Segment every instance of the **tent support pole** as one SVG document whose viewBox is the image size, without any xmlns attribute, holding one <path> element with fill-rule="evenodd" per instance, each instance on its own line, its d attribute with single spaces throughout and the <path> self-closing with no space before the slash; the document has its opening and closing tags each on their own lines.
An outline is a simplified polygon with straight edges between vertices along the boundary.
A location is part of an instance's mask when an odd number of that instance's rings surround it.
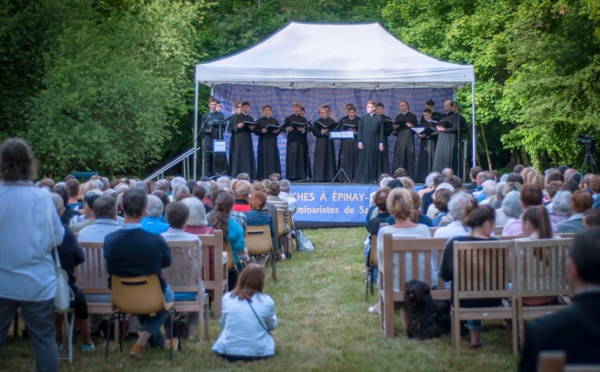
<svg viewBox="0 0 600 372">
<path fill-rule="evenodd" d="M 198 103 L 199 85 L 197 81 L 195 83 L 195 90 L 194 113 L 194 139 L 193 144 L 194 148 L 193 167 L 193 179 L 197 181 L 197 154 L 198 124 Z"/>
<path fill-rule="evenodd" d="M 471 85 L 472 111 L 472 163 L 472 167 L 476 166 L 476 155 L 477 151 L 476 146 L 476 129 L 475 108 L 475 81 L 473 81 Z"/>
</svg>

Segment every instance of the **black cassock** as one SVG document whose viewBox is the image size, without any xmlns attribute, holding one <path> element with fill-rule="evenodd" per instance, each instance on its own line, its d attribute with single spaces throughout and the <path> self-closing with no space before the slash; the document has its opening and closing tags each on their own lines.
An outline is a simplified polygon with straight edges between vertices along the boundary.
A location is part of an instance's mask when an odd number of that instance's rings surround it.
<svg viewBox="0 0 600 372">
<path fill-rule="evenodd" d="M 431 128 L 436 131 L 421 139 L 420 148 L 417 165 L 416 177 L 415 182 L 424 182 L 427 175 L 431 172 L 433 163 L 433 159 L 435 151 L 435 147 L 437 138 L 439 132 L 435 129 L 435 123 L 428 122 L 428 121 L 422 118 L 420 122 L 420 126 L 426 129 Z"/>
<path fill-rule="evenodd" d="M 405 127 L 391 133 L 398 137 L 395 146 L 393 164 L 391 171 L 393 173 L 400 167 L 405 169 L 410 177 L 414 180 L 415 172 L 414 133 L 409 127 Z M 412 112 L 408 112 L 404 114 L 401 113 L 397 115 L 395 120 L 396 122 L 405 121 L 414 125 L 412 126 L 417 126 L 418 124 L 416 116 Z"/>
<path fill-rule="evenodd" d="M 323 134 L 323 127 L 317 123 L 319 122 L 323 124 L 331 130 L 334 130 L 336 123 L 332 118 L 320 119 L 315 120 L 312 127 L 312 132 L 316 137 L 314 156 L 314 167 L 313 180 L 316 182 L 327 182 L 332 181 L 336 173 L 335 154 L 335 150 L 333 141 L 329 139 L 329 134 Z"/>
<path fill-rule="evenodd" d="M 354 181 L 356 175 L 355 168 L 356 170 L 358 150 L 357 148 L 356 133 L 360 118 L 356 116 L 352 120 L 348 115 L 340 119 L 337 129 L 340 131 L 354 131 L 354 139 L 345 139 L 341 140 L 339 155 L 339 168 L 344 169 L 350 181 Z M 342 175 L 341 181 L 346 181 Z M 341 180 L 339 176 L 337 180 Z"/>
<path fill-rule="evenodd" d="M 390 123 L 391 118 L 385 115 L 381 115 L 382 122 L 383 128 L 384 139 L 383 143 L 384 147 L 381 158 L 381 173 L 385 173 L 390 174 L 389 150 L 388 137 L 392 134 L 393 128 L 391 121 Z"/>
<path fill-rule="evenodd" d="M 462 115 L 451 112 L 445 115 L 441 120 L 441 122 L 447 122 L 451 123 L 451 127 L 445 129 L 445 131 L 439 133 L 436 146 L 432 170 L 441 172 L 445 168 L 452 168 L 456 175 L 458 172 L 458 133 L 459 125 L 461 134 L 466 133 L 468 129 L 466 120 Z"/>
<path fill-rule="evenodd" d="M 269 118 L 263 117 L 258 120 L 259 125 L 256 125 L 255 132 L 259 137 L 258 145 L 257 168 L 257 179 L 261 180 L 269 177 L 273 173 L 277 173 L 281 174 L 281 168 L 280 157 L 277 144 L 277 137 L 280 133 L 279 122 L 273 117 Z M 267 133 L 262 133 L 263 128 L 267 128 Z M 278 128 L 272 127 L 267 127 L 274 124 Z"/>
<path fill-rule="evenodd" d="M 287 132 L 286 159 L 286 179 L 293 181 L 307 179 L 309 175 L 308 146 L 307 135 L 311 127 L 307 126 L 304 134 L 297 129 L 292 130 Z M 292 114 L 286 118 L 282 127 L 282 131 L 287 131 L 287 128 L 292 126 L 292 123 L 307 123 L 306 118 L 300 115 Z"/>
<path fill-rule="evenodd" d="M 228 174 L 232 176 L 233 167 L 231 162 L 233 158 L 233 153 L 235 142 L 235 126 L 237 125 L 238 121 L 238 114 L 234 114 L 232 115 L 226 119 L 228 122 L 228 129 L 227 131 L 232 134 L 231 135 L 229 144 L 228 169 Z"/>
<path fill-rule="evenodd" d="M 357 137 L 358 142 L 363 144 L 363 149 L 358 151 L 358 163 L 356 173 L 356 181 L 360 183 L 377 183 L 380 172 L 380 167 L 381 151 L 379 151 L 379 144 L 384 143 L 385 138 L 383 132 L 383 128 L 380 116 L 366 114 L 360 118 Z"/>
<path fill-rule="evenodd" d="M 241 173 L 248 173 L 251 179 L 256 179 L 256 173 L 255 160 L 253 151 L 251 131 L 246 125 L 242 128 L 237 127 L 237 123 L 249 122 L 253 122 L 254 120 L 250 115 L 240 114 L 237 117 L 237 122 L 233 126 L 234 134 L 235 138 L 233 148 L 232 156 L 230 160 L 231 166 L 231 176 L 235 177 Z"/>
</svg>

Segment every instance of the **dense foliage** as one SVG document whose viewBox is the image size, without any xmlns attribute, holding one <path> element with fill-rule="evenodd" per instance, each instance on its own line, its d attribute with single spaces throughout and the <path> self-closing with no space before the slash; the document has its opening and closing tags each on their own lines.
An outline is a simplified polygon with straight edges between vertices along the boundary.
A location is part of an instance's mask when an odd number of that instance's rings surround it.
<svg viewBox="0 0 600 372">
<path fill-rule="evenodd" d="M 59 177 L 73 170 L 95 169 L 107 174 L 143 174 L 150 166 L 190 146 L 193 105 L 193 67 L 195 63 L 220 57 L 248 47 L 276 31 L 290 21 L 323 22 L 380 22 L 403 42 L 435 58 L 474 65 L 477 77 L 476 96 L 481 162 L 487 167 L 482 132 L 487 139 L 492 165 L 497 168 L 519 161 L 541 167 L 563 163 L 580 166 L 584 149 L 576 143 L 578 135 L 588 133 L 600 138 L 600 127 L 594 123 L 600 111 L 600 6 L 596 0 L 468 0 L 376 0 L 335 2 L 326 0 L 99 0 L 0 0 L 0 137 L 23 136 L 34 145 L 43 174 Z M 465 107 L 465 116 L 470 117 L 470 90 L 466 89 L 458 93 L 459 103 Z M 202 90 L 201 102 L 208 96 L 208 90 Z"/>
</svg>

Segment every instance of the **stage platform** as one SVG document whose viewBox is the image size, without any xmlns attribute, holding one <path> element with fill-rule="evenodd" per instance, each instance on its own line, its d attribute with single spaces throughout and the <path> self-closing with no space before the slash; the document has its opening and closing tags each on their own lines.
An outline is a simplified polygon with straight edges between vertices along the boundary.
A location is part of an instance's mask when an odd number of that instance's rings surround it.
<svg viewBox="0 0 600 372">
<path fill-rule="evenodd" d="M 363 226 L 370 203 L 369 198 L 371 193 L 379 189 L 378 184 L 334 183 L 293 182 L 290 193 L 297 201 L 298 208 L 294 216 L 294 220 L 298 228 L 342 227 Z M 424 186 L 415 186 L 415 191 L 420 189 Z"/>
</svg>

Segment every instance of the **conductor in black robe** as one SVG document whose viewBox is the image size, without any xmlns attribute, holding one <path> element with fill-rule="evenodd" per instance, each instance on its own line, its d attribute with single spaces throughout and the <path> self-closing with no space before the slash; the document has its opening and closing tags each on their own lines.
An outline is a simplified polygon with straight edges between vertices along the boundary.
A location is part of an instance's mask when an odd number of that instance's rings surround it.
<svg viewBox="0 0 600 372">
<path fill-rule="evenodd" d="M 227 118 L 228 123 L 227 132 L 231 133 L 229 145 L 229 161 L 228 174 L 231 175 L 233 174 L 233 167 L 232 162 L 235 143 L 235 135 L 236 131 L 235 129 L 237 125 L 238 121 L 238 117 L 242 111 L 241 101 L 235 104 L 235 110 L 234 114 Z"/>
<path fill-rule="evenodd" d="M 258 124 L 254 131 L 259 137 L 258 146 L 257 169 L 257 179 L 261 180 L 267 178 L 273 173 L 277 173 L 281 174 L 281 169 L 280 156 L 277 144 L 277 137 L 281 130 L 279 123 L 272 115 L 272 109 L 270 105 L 265 105 L 263 108 L 263 112 L 264 116 L 258 120 Z"/>
<path fill-rule="evenodd" d="M 393 165 L 391 170 L 394 172 L 399 168 L 404 168 L 413 180 L 415 176 L 415 162 L 414 139 L 414 133 L 411 128 L 418 125 L 417 122 L 417 117 L 409 111 L 409 106 L 407 100 L 402 100 L 400 103 L 400 107 L 401 113 L 396 116 L 395 121 L 398 123 L 405 122 L 405 126 L 394 124 L 392 134 L 398 137 L 395 145 Z"/>
<path fill-rule="evenodd" d="M 420 147 L 417 165 L 416 182 L 424 182 L 427 176 L 432 170 L 436 141 L 439 133 L 435 127 L 436 121 L 432 119 L 432 112 L 429 108 L 423 109 L 423 115 L 420 121 L 420 127 L 424 128 L 424 132 L 417 135 L 420 140 Z"/>
<path fill-rule="evenodd" d="M 380 164 L 381 154 L 384 149 L 384 140 L 383 127 L 380 116 L 376 115 L 375 110 L 377 102 L 373 101 L 368 101 L 366 108 L 367 114 L 361 117 L 359 123 L 357 137 L 358 143 L 357 148 L 359 149 L 358 162 L 356 174 L 356 180 L 360 183 L 377 183 L 380 173 Z"/>
<path fill-rule="evenodd" d="M 355 181 L 358 150 L 357 147 L 356 135 L 360 117 L 356 116 L 356 110 L 355 106 L 350 104 L 346 107 L 348 115 L 339 120 L 337 131 L 349 131 L 353 133 L 354 139 L 345 139 L 341 140 L 339 155 L 339 168 L 344 170 L 351 182 Z M 342 182 L 346 180 L 342 178 Z"/>
<path fill-rule="evenodd" d="M 391 122 L 391 118 L 383 113 L 385 108 L 383 103 L 377 103 L 376 110 L 376 115 L 380 116 L 383 128 L 384 142 L 383 140 L 384 150 L 382 151 L 380 165 L 381 163 L 381 173 L 389 174 L 394 172 L 390 172 L 389 152 L 388 139 L 394 129 Z"/>
<path fill-rule="evenodd" d="M 335 150 L 333 141 L 329 137 L 329 131 L 334 130 L 336 124 L 334 120 L 328 117 L 328 110 L 322 107 L 319 111 L 320 118 L 313 123 L 312 132 L 316 137 L 314 156 L 314 167 L 313 180 L 316 182 L 330 182 L 334 177 L 336 172 L 335 155 Z"/>
<path fill-rule="evenodd" d="M 309 171 L 308 150 L 308 141 L 307 136 L 309 129 L 309 125 L 305 117 L 301 115 L 302 104 L 295 102 L 292 107 L 294 113 L 286 118 L 282 127 L 287 133 L 286 158 L 286 167 L 285 178 L 291 181 L 304 180 L 308 178 Z M 305 126 L 299 125 L 300 124 L 305 124 Z"/>
<path fill-rule="evenodd" d="M 203 159 L 204 171 L 203 176 L 214 176 L 213 161 L 213 139 L 217 139 L 218 135 L 216 132 L 217 130 L 215 126 L 213 126 L 214 121 L 221 121 L 226 119 L 220 111 L 217 111 L 217 105 L 218 101 L 213 97 L 211 97 L 208 102 L 209 112 L 204 113 L 201 119 L 201 131 L 204 135 L 202 143 Z"/>
<path fill-rule="evenodd" d="M 441 172 L 445 168 L 451 168 L 458 175 L 458 166 L 459 162 L 458 145 L 459 138 L 458 136 L 459 128 L 461 134 L 467 132 L 468 128 L 465 118 L 456 112 L 458 108 L 455 102 L 447 100 L 444 105 L 444 109 L 446 112 L 437 126 L 439 133 L 436 146 L 432 170 Z"/>
<path fill-rule="evenodd" d="M 249 102 L 242 102 L 242 113 L 237 116 L 237 124 L 234 126 L 235 138 L 233 154 L 230 160 L 231 164 L 231 176 L 235 177 L 241 173 L 247 173 L 250 177 L 250 179 L 256 179 L 256 174 L 255 159 L 254 155 L 251 135 L 256 126 L 257 125 L 248 125 L 243 123 L 251 123 L 255 121 L 249 114 L 250 106 Z"/>
</svg>

